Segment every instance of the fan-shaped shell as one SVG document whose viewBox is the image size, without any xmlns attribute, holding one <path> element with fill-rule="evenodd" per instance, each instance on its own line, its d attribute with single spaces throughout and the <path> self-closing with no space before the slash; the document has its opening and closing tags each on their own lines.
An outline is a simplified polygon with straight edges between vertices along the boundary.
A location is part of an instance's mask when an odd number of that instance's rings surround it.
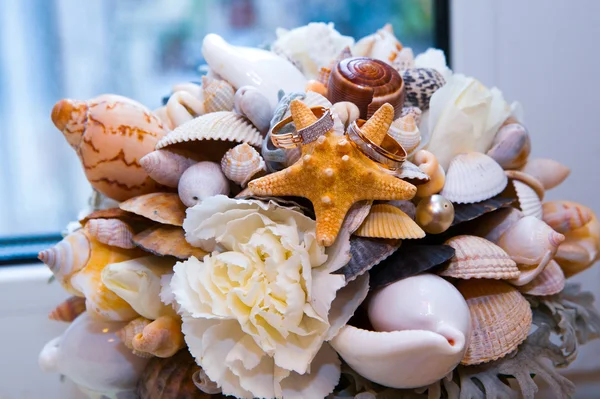
<svg viewBox="0 0 600 399">
<path fill-rule="evenodd" d="M 360 227 L 356 230 L 355 235 L 363 237 L 367 237 L 399 239 L 415 239 L 424 237 L 425 233 L 408 215 L 395 206 L 386 204 L 378 204 L 372 206 L 369 214 Z"/>
<path fill-rule="evenodd" d="M 52 119 L 56 127 L 62 132 L 69 143 L 76 151 L 84 168 L 85 175 L 94 188 L 108 197 L 120 201 L 139 195 L 157 190 L 157 185 L 139 165 L 139 159 L 153 150 L 158 140 L 162 138 L 166 132 L 160 119 L 144 106 L 130 99 L 114 95 L 103 95 L 87 101 L 81 101 L 65 99 L 57 102 L 52 111 Z"/>
<path fill-rule="evenodd" d="M 411 153 L 421 142 L 421 134 L 413 114 L 410 113 L 397 119 L 391 124 L 388 134 L 394 138 L 397 142 L 403 146 L 407 153 Z"/>
<path fill-rule="evenodd" d="M 371 331 L 360 329 L 350 325 L 344 326 L 330 342 L 339 355 L 357 372 L 364 377 L 379 384 L 396 388 L 413 388 L 428 385 L 440 379 L 453 369 L 460 361 L 468 344 L 470 326 L 469 313 L 464 300 L 453 286 L 440 277 L 428 273 L 397 282 L 379 291 L 379 301 L 370 303 L 369 318 L 379 320 L 378 314 L 383 318 L 381 326 L 386 332 Z M 394 323 L 390 325 L 384 321 L 389 318 Z"/>
<path fill-rule="evenodd" d="M 520 273 L 515 263 L 504 250 L 488 240 L 479 237 L 467 235 L 459 235 L 448 240 L 444 243 L 455 249 L 455 254 L 447 267 L 442 270 L 439 274 L 443 276 L 464 279 L 476 278 L 499 279 L 513 279 L 518 277 Z"/>
<path fill-rule="evenodd" d="M 424 111 L 428 109 L 431 96 L 441 87 L 446 83 L 446 82 L 442 74 L 435 69 L 431 68 L 412 68 L 401 71 L 402 78 L 406 87 L 406 93 L 405 106 L 412 106 L 417 107 Z"/>
<path fill-rule="evenodd" d="M 105 244 L 122 248 L 134 248 L 135 246 L 132 241 L 133 232 L 129 225 L 121 220 L 117 219 L 91 219 L 85 226 L 90 236 Z"/>
<path fill-rule="evenodd" d="M 543 203 L 543 215 L 542 219 L 557 232 L 565 234 L 571 231 L 579 228 L 585 225 L 592 220 L 593 214 L 589 208 L 584 207 L 577 203 L 569 201 L 552 201 Z"/>
<path fill-rule="evenodd" d="M 533 176 L 541 182 L 546 190 L 552 189 L 562 183 L 570 174 L 570 169 L 558 162 L 551 159 L 536 158 L 528 160 L 522 170 L 526 173 Z"/>
<path fill-rule="evenodd" d="M 521 182 L 525 184 L 531 188 L 538 196 L 540 201 L 544 199 L 545 194 L 545 190 L 542 184 L 539 180 L 532 176 L 526 173 L 520 171 L 514 170 L 506 170 L 505 173 L 509 179 Z"/>
<path fill-rule="evenodd" d="M 67 322 L 71 322 L 86 310 L 85 302 L 85 298 L 80 297 L 76 296 L 72 296 L 67 299 L 61 303 L 54 309 L 50 313 L 48 317 L 51 320 Z"/>
<path fill-rule="evenodd" d="M 183 260 L 187 259 L 192 256 L 201 259 L 208 253 L 201 249 L 190 245 L 185 239 L 185 232 L 183 228 L 176 226 L 162 225 L 150 228 L 139 233 L 133 237 L 133 242 L 143 249 L 156 255 L 163 256 L 173 256 Z"/>
<path fill-rule="evenodd" d="M 362 119 L 369 119 L 384 103 L 389 103 L 394 107 L 396 117 L 400 116 L 404 99 L 404 83 L 398 72 L 389 65 L 381 61 L 364 57 L 351 57 L 341 61 L 333 68 L 328 84 L 328 99 L 333 103 L 344 101 L 349 101 L 357 105 Z"/>
<path fill-rule="evenodd" d="M 181 350 L 173 356 L 169 358 L 154 358 L 149 361 L 140 378 L 138 384 L 137 393 L 141 399 L 206 399 L 215 398 L 215 396 L 206 394 L 200 391 L 195 385 L 193 381 L 193 376 L 200 368 L 187 350 Z"/>
<path fill-rule="evenodd" d="M 467 351 L 461 363 L 465 365 L 474 365 L 500 359 L 516 349 L 527 337 L 532 323 L 532 313 L 528 302 L 517 289 L 502 281 L 494 280 L 480 279 L 476 280 L 462 280 L 458 283 L 457 287 L 465 299 L 470 310 L 472 334 Z"/>
<path fill-rule="evenodd" d="M 152 193 L 145 195 L 139 196 L 123 202 L 119 205 L 121 209 L 144 217 L 162 224 L 168 224 L 178 226 L 182 226 L 185 215 L 186 208 L 179 198 L 178 194 L 170 193 Z"/>
<path fill-rule="evenodd" d="M 180 178 L 185 170 L 197 162 L 197 160 L 178 153 L 166 150 L 156 150 L 146 155 L 140 159 L 140 163 L 152 179 L 153 179 L 159 183 L 169 187 L 177 187 Z"/>
<path fill-rule="evenodd" d="M 512 183 L 514 187 L 518 199 L 519 207 L 525 216 L 533 216 L 539 219 L 543 218 L 542 217 L 542 203 L 540 199 L 535 190 L 528 185 L 522 182 L 517 180 L 513 180 Z"/>
<path fill-rule="evenodd" d="M 518 287 L 519 291 L 524 294 L 536 296 L 544 296 L 557 294 L 563 290 L 565 286 L 565 281 L 566 279 L 564 273 L 558 264 L 553 259 L 536 278 L 524 286 Z"/>
<path fill-rule="evenodd" d="M 262 135 L 246 118 L 236 113 L 228 111 L 221 111 L 206 114 L 193 119 L 179 126 L 164 137 L 156 144 L 156 149 L 168 148 L 173 145 L 187 143 L 181 146 L 191 151 L 198 149 L 197 153 L 210 155 L 207 148 L 206 140 L 220 141 L 222 146 L 231 146 L 231 143 L 247 143 L 254 146 L 260 146 L 262 142 Z"/>
<path fill-rule="evenodd" d="M 486 153 L 505 169 L 517 169 L 524 166 L 531 151 L 531 144 L 529 135 L 526 128 L 522 125 L 518 123 L 509 123 L 503 125 L 496 134 L 492 143 L 492 148 Z"/>
<path fill-rule="evenodd" d="M 221 161 L 221 168 L 226 177 L 239 185 L 244 186 L 249 181 L 258 173 L 265 170 L 265 162 L 257 151 L 246 143 L 243 143 L 227 151 Z"/>
<path fill-rule="evenodd" d="M 473 203 L 482 201 L 492 197 L 503 191 L 507 184 L 507 177 L 499 164 L 487 155 L 475 152 L 457 155 L 450 163 L 446 176 L 445 184 L 440 194 L 452 202 L 461 203 Z"/>
</svg>

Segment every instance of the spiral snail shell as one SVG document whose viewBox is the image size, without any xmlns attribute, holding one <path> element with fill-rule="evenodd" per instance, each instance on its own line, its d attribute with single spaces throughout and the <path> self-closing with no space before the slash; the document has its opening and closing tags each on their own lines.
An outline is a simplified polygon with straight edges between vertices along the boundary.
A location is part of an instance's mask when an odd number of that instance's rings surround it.
<svg viewBox="0 0 600 399">
<path fill-rule="evenodd" d="M 403 79 L 394 68 L 382 61 L 366 57 L 354 57 L 341 60 L 333 69 L 329 78 L 328 87 L 328 99 L 333 103 L 348 101 L 357 105 L 360 112 L 360 118 L 365 119 L 370 118 L 376 110 L 380 108 L 384 103 L 390 103 L 394 108 L 396 117 L 401 116 L 405 93 Z"/>
</svg>

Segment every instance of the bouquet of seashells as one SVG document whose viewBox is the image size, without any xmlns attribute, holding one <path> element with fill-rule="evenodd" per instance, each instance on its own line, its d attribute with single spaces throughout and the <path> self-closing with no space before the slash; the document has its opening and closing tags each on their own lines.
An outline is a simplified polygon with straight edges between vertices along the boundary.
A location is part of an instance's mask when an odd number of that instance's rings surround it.
<svg viewBox="0 0 600 399">
<path fill-rule="evenodd" d="M 178 84 L 164 106 L 152 112 L 134 100 L 108 93 L 86 101 L 60 100 L 52 111 L 52 120 L 75 150 L 96 193 L 90 207 L 59 244 L 38 254 L 71 297 L 52 312 L 49 318 L 72 323 L 63 335 L 47 344 L 39 357 L 43 369 L 59 371 L 92 397 L 129 398 L 203 398 L 230 395 L 240 398 L 455 398 L 533 397 L 543 379 L 560 398 L 574 395 L 574 385 L 555 370 L 574 361 L 579 345 L 600 335 L 600 318 L 593 306 L 593 297 L 565 279 L 593 265 L 600 250 L 600 225 L 593 211 L 570 201 L 543 202 L 544 193 L 564 181 L 570 169 L 551 159 L 530 159 L 530 139 L 517 104 L 509 105 L 497 88 L 489 89 L 473 78 L 451 72 L 441 51 L 432 49 L 416 56 L 395 37 L 389 25 L 357 42 L 337 32 L 332 24 L 314 23 L 291 30 L 279 30 L 269 50 L 232 46 L 213 33 L 204 38 L 202 51 L 209 68 L 201 83 Z"/>
</svg>

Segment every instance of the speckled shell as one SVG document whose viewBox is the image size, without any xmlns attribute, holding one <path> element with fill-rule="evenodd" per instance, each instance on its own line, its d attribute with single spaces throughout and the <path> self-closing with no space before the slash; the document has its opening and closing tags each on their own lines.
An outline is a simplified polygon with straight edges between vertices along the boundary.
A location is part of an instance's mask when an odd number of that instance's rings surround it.
<svg viewBox="0 0 600 399">
<path fill-rule="evenodd" d="M 85 302 L 85 298 L 80 297 L 76 296 L 72 296 L 67 299 L 61 303 L 54 309 L 49 313 L 48 318 L 51 320 L 66 322 L 71 322 L 86 310 Z"/>
<path fill-rule="evenodd" d="M 421 134 L 413 114 L 408 114 L 397 119 L 391 124 L 388 134 L 394 138 L 398 143 L 402 145 L 409 155 L 421 142 Z"/>
<path fill-rule="evenodd" d="M 518 123 L 509 123 L 503 125 L 499 130 L 493 140 L 491 149 L 486 153 L 490 156 L 505 169 L 517 169 L 524 166 L 531 151 L 531 144 L 529 135 L 526 128 L 522 125 Z"/>
<path fill-rule="evenodd" d="M 507 177 L 499 164 L 487 155 L 475 152 L 457 155 L 451 162 L 447 171 L 445 184 L 441 192 L 442 196 L 455 203 L 475 203 L 492 197 L 503 191 L 507 184 Z"/>
<path fill-rule="evenodd" d="M 543 204 L 543 221 L 545 222 L 557 232 L 565 234 L 571 231 L 579 228 L 585 225 L 591 221 L 593 217 L 593 214 L 589 208 L 584 207 L 577 203 L 569 201 L 550 201 Z"/>
<path fill-rule="evenodd" d="M 173 193 L 152 193 L 136 197 L 124 202 L 119 205 L 120 209 L 139 215 L 162 224 L 168 224 L 178 226 L 182 226 L 185 215 L 186 206 L 180 200 L 178 195 Z"/>
<path fill-rule="evenodd" d="M 87 101 L 61 100 L 52 109 L 52 119 L 55 125 L 65 136 L 70 145 L 74 148 L 82 163 L 87 178 L 95 189 L 110 198 L 120 201 L 142 194 L 157 191 L 157 185 L 140 166 L 139 159 L 153 150 L 158 140 L 164 136 L 166 132 L 160 119 L 144 106 L 132 100 L 117 95 L 103 95 Z"/>
<path fill-rule="evenodd" d="M 468 349 L 461 363 L 465 365 L 474 365 L 500 359 L 516 349 L 527 337 L 532 323 L 532 313 L 528 302 L 517 289 L 502 281 L 480 279 L 476 280 L 462 280 L 458 283 L 457 288 L 465 298 L 471 314 L 471 320 L 472 334 Z"/>
<path fill-rule="evenodd" d="M 515 263 L 506 252 L 492 242 L 479 237 L 467 235 L 459 235 L 448 240 L 444 243 L 455 249 L 455 254 L 448 265 L 438 274 L 447 277 L 452 277 L 462 279 L 478 278 L 499 279 L 512 279 L 518 277 L 520 273 Z"/>
<path fill-rule="evenodd" d="M 408 215 L 398 208 L 392 205 L 386 204 L 378 204 L 372 206 L 369 214 L 354 234 L 358 236 L 365 237 L 397 239 L 416 239 L 425 237 L 425 233 Z"/>
<path fill-rule="evenodd" d="M 262 134 L 244 117 L 234 112 L 222 111 L 203 115 L 196 118 L 179 126 L 164 137 L 156 144 L 156 149 L 168 148 L 169 146 L 181 143 L 187 143 L 183 146 L 191 151 L 195 148 L 190 146 L 190 142 L 204 142 L 199 148 L 208 147 L 205 142 L 208 140 L 224 142 L 221 144 L 232 143 L 247 143 L 257 147 L 261 145 L 262 141 Z M 196 153 L 202 154 L 201 150 Z"/>
<path fill-rule="evenodd" d="M 524 172 L 538 179 L 543 185 L 546 190 L 552 189 L 562 183 L 570 174 L 570 169 L 558 162 L 551 159 L 536 158 L 528 160 L 522 170 Z"/>
<path fill-rule="evenodd" d="M 190 157 L 167 150 L 156 150 L 146 155 L 140 159 L 140 163 L 149 176 L 157 182 L 168 187 L 177 187 L 180 178 L 184 171 L 198 161 Z"/>
<path fill-rule="evenodd" d="M 200 368 L 187 350 L 181 350 L 173 356 L 165 359 L 159 358 L 154 358 L 150 360 L 139 379 L 137 393 L 140 399 L 215 399 L 222 396 L 220 395 L 216 396 L 205 394 L 196 387 L 193 381 L 193 376 Z"/>
<path fill-rule="evenodd" d="M 132 241 L 133 232 L 129 225 L 123 221 L 118 219 L 92 219 L 87 222 L 85 226 L 90 236 L 105 244 L 122 248 L 134 248 L 135 246 Z"/>
<path fill-rule="evenodd" d="M 401 73 L 406 89 L 406 96 L 404 105 L 417 107 L 424 111 L 429 109 L 429 104 L 431 96 L 441 87 L 446 83 L 445 79 L 440 72 L 432 68 L 412 68 L 401 71 Z"/>
<path fill-rule="evenodd" d="M 226 177 L 230 180 L 244 187 L 248 181 L 258 173 L 265 170 L 265 162 L 257 151 L 246 143 L 243 143 L 227 151 L 221 161 L 221 168 Z"/>
<path fill-rule="evenodd" d="M 566 279 L 564 273 L 558 264 L 552 259 L 540 274 L 530 283 L 520 287 L 518 287 L 519 291 L 524 294 L 536 296 L 544 296 L 557 294 L 564 289 Z"/>
</svg>

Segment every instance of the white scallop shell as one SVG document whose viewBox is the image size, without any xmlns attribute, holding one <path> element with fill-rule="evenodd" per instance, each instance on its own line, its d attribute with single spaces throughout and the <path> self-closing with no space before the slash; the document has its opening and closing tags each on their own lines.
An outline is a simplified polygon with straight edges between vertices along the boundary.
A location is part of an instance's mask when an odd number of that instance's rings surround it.
<svg viewBox="0 0 600 399">
<path fill-rule="evenodd" d="M 440 277 L 428 273 L 401 280 L 386 287 L 375 293 L 369 303 L 369 317 L 373 325 L 378 329 L 385 332 L 363 330 L 349 325 L 344 326 L 339 333 L 330 343 L 342 358 L 357 372 L 370 380 L 383 385 L 396 388 L 413 388 L 428 385 L 444 377 L 460 362 L 468 346 L 471 324 L 469 311 L 466 302 L 454 286 Z"/>
<path fill-rule="evenodd" d="M 507 184 L 507 178 L 501 166 L 490 157 L 484 154 L 476 152 L 471 152 L 464 154 L 459 154 L 450 163 L 446 176 L 445 185 L 441 192 L 442 196 L 455 203 L 473 203 L 482 201 L 490 198 L 498 194 L 503 191 Z"/>
<path fill-rule="evenodd" d="M 202 115 L 179 126 L 161 139 L 156 146 L 157 150 L 173 144 L 192 141 L 211 140 L 219 140 L 237 142 L 245 142 L 254 146 L 260 146 L 262 142 L 262 137 L 259 131 L 244 117 L 233 112 L 227 111 L 222 111 Z"/>
<path fill-rule="evenodd" d="M 221 161 L 221 168 L 226 177 L 236 183 L 244 187 L 249 180 L 259 172 L 265 170 L 265 162 L 257 151 L 246 143 L 243 143 L 227 151 Z"/>
<path fill-rule="evenodd" d="M 388 134 L 394 138 L 397 142 L 403 146 L 407 153 L 411 153 L 421 142 L 421 134 L 416 121 L 413 115 L 410 113 L 397 119 L 391 124 Z"/>
<path fill-rule="evenodd" d="M 542 219 L 542 202 L 538 196 L 535 190 L 526 184 L 522 182 L 517 180 L 513 180 L 512 183 L 515 189 L 518 198 L 519 204 L 521 210 L 525 216 L 533 216 L 539 219 Z"/>
</svg>

